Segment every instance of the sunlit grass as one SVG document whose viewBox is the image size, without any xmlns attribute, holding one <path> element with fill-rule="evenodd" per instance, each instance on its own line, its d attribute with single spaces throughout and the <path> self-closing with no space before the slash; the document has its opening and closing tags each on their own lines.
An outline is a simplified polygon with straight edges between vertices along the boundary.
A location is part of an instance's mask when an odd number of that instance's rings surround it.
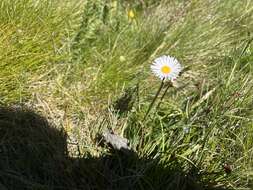
<svg viewBox="0 0 253 190">
<path fill-rule="evenodd" d="M 29 93 L 29 85 L 33 82 L 33 78 L 36 77 L 38 82 L 40 75 L 47 73 L 56 65 L 65 63 L 69 53 L 69 39 L 79 22 L 81 1 L 73 1 L 73 3 L 64 3 L 61 1 L 35 1 L 31 0 L 17 1 L 2 0 L 0 4 L 1 8 L 0 18 L 1 22 L 0 37 L 1 44 L 0 53 L 0 58 L 1 62 L 0 67 L 1 71 L 0 76 L 1 82 L 0 86 L 1 92 L 1 101 L 5 102 L 16 101 L 23 103 L 23 98 L 24 100 Z"/>
<path fill-rule="evenodd" d="M 158 1 L 148 4 L 135 3 L 129 4 L 119 1 L 106 2 L 98 0 L 83 1 L 38 1 L 28 0 L 16 1 L 2 0 L 0 6 L 0 103 L 4 105 L 9 104 L 24 104 L 38 111 L 57 127 L 63 127 L 68 133 L 70 155 L 74 157 L 87 156 L 100 156 L 108 153 L 108 149 L 99 147 L 94 139 L 97 133 L 106 128 L 110 128 L 116 133 L 128 138 L 132 147 L 140 158 L 155 159 L 170 174 L 167 174 L 152 164 L 153 173 L 148 165 L 137 165 L 134 175 L 146 175 L 136 179 L 134 187 L 141 189 L 145 188 L 158 189 L 174 188 L 184 184 L 183 178 L 176 171 L 181 170 L 188 174 L 195 180 L 214 186 L 222 186 L 233 189 L 240 188 L 249 189 L 252 184 L 252 160 L 253 98 L 252 60 L 253 2 L 248 0 L 212 1 Z M 151 74 L 150 65 L 155 58 L 167 54 L 176 57 L 187 70 L 178 78 L 173 88 L 169 88 L 158 108 L 154 107 L 147 118 L 143 118 L 161 82 Z M 131 109 L 122 114 L 112 110 L 118 100 L 131 104 Z M 232 166 L 232 172 L 228 174 L 223 170 L 224 163 Z M 129 10 L 133 11 L 134 17 L 129 19 Z"/>
</svg>

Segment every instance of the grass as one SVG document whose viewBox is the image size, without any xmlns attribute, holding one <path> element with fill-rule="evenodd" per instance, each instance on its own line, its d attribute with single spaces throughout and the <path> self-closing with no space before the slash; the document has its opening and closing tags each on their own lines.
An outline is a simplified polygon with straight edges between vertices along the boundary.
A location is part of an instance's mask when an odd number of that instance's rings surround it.
<svg viewBox="0 0 253 190">
<path fill-rule="evenodd" d="M 193 1 L 165 0 L 144 2 L 140 1 L 126 1 L 76 0 L 72 1 L 44 0 L 1 0 L 0 8 L 0 103 L 2 107 L 0 113 L 0 149 L 4 159 L 0 163 L 0 188 L 5 189 L 163 189 L 251 189 L 253 185 L 253 151 L 252 147 L 253 113 L 253 78 L 252 61 L 253 2 L 249 0 L 211 1 L 191 0 Z M 183 74 L 164 96 L 159 107 L 152 109 L 148 117 L 144 120 L 145 114 L 161 82 L 150 73 L 150 65 L 154 58 L 165 54 L 175 56 L 187 70 Z M 129 157 L 102 146 L 95 140 L 98 133 L 107 128 L 111 129 L 116 133 L 129 139 L 133 152 Z M 128 10 L 134 10 L 135 19 L 128 18 Z M 162 90 L 166 91 L 166 84 Z"/>
</svg>

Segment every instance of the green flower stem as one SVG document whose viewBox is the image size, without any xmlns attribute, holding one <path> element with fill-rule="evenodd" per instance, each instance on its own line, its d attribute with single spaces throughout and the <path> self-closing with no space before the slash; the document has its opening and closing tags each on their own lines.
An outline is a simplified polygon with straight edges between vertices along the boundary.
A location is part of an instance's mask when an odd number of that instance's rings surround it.
<svg viewBox="0 0 253 190">
<path fill-rule="evenodd" d="M 164 77 L 159 88 L 154 98 L 149 106 L 149 107 L 144 117 L 143 121 L 145 121 L 154 104 L 160 93 L 164 85 L 164 79 L 165 81 Z"/>
<path fill-rule="evenodd" d="M 172 83 L 170 81 L 164 92 L 161 98 L 160 99 L 160 100 L 156 108 L 156 110 L 159 109 L 160 106 L 167 92 L 170 87 L 173 87 Z"/>
</svg>

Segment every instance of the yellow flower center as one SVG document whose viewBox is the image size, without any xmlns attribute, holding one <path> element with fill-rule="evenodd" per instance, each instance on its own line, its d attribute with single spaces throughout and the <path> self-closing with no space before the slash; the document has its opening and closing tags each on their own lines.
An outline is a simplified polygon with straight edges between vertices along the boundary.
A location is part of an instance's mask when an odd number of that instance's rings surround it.
<svg viewBox="0 0 253 190">
<path fill-rule="evenodd" d="M 161 72 L 164 74 L 169 74 L 171 72 L 171 68 L 168 66 L 164 66 L 161 68 Z"/>
</svg>

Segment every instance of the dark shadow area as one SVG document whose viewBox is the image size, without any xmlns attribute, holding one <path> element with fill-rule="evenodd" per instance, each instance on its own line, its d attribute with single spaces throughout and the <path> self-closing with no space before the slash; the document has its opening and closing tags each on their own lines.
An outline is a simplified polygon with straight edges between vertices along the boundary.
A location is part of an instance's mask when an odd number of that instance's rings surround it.
<svg viewBox="0 0 253 190">
<path fill-rule="evenodd" d="M 110 154 L 97 158 L 72 158 L 68 156 L 66 136 L 65 132 L 50 126 L 46 119 L 31 111 L 23 109 L 0 108 L 0 190 L 21 190 L 25 189 L 38 190 L 82 190 L 98 190 L 145 189 L 153 189 L 190 190 L 215 189 L 202 184 L 197 175 L 183 172 L 176 160 L 172 160 L 166 167 L 159 164 L 159 159 L 139 158 L 136 153 L 132 152 L 128 154 L 112 150 Z"/>
</svg>

